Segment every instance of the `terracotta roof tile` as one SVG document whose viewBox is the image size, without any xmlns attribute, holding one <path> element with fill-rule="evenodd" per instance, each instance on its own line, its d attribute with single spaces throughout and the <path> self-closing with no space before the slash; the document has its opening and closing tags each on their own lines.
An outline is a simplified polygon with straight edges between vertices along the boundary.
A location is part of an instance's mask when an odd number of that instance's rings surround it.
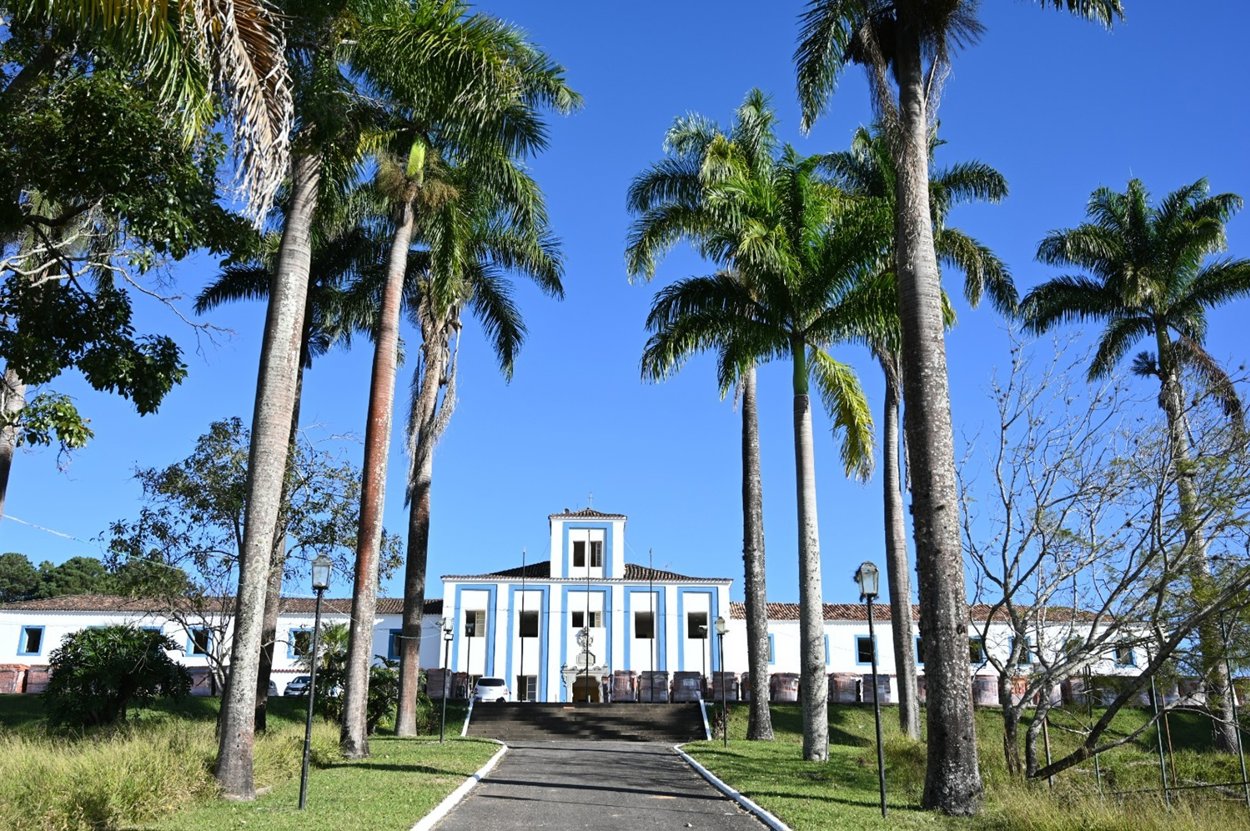
<svg viewBox="0 0 1250 831">
<path fill-rule="evenodd" d="M 650 581 L 720 582 L 729 579 L 721 577 L 693 577 L 668 571 L 660 570 L 626 562 L 624 578 L 610 578 L 634 581 Z M 480 574 L 466 575 L 444 575 L 444 579 L 484 579 L 501 578 L 518 579 L 522 578 L 539 580 L 550 578 L 550 561 L 543 561 L 519 567 Z"/>
<path fill-rule="evenodd" d="M 0 611 L 110 612 L 160 613 L 168 607 L 161 599 L 89 594 L 85 595 L 74 595 L 25 601 L 0 605 Z M 315 597 L 283 597 L 280 612 L 291 614 L 312 614 L 315 606 Z M 350 614 L 351 598 L 324 598 L 322 611 L 333 614 Z M 402 613 L 403 598 L 377 598 L 377 614 L 388 615 Z M 442 613 L 442 599 L 426 599 L 423 614 L 436 615 Z M 232 599 L 217 601 L 225 605 L 231 604 Z"/>
<path fill-rule="evenodd" d="M 868 621 L 866 604 L 841 604 L 823 604 L 823 619 L 827 621 Z M 779 621 L 799 621 L 800 606 L 796 603 L 766 603 L 768 620 Z M 1083 610 L 1074 611 L 1070 608 L 1054 607 L 1047 610 L 1047 619 L 1053 622 L 1066 622 L 1074 619 L 1088 622 L 1095 618 L 1094 613 Z M 968 607 L 971 619 L 977 621 L 987 621 L 993 607 L 986 604 L 975 604 Z M 874 603 L 874 620 L 888 623 L 891 619 L 889 603 Z M 733 602 L 731 606 L 731 617 L 735 619 L 745 619 L 745 603 Z M 912 604 L 911 611 L 913 621 L 919 621 L 919 605 Z M 1005 614 L 1000 607 L 995 617 Z"/>
<path fill-rule="evenodd" d="M 549 520 L 558 518 L 563 519 L 627 519 L 626 515 L 620 514 L 604 513 L 588 507 L 574 511 L 566 509 L 561 513 L 554 513 L 549 515 Z"/>
</svg>

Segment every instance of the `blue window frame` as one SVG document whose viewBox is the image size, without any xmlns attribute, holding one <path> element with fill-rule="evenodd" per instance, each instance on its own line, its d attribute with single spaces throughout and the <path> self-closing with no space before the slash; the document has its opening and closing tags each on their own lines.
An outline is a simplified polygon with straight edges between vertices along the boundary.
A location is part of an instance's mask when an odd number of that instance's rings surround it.
<svg viewBox="0 0 1250 831">
<path fill-rule="evenodd" d="M 18 656 L 37 656 L 42 654 L 45 626 L 22 626 L 19 631 L 19 641 L 17 651 Z"/>
<path fill-rule="evenodd" d="M 986 660 L 984 637 L 969 637 L 969 653 L 970 663 L 975 664 L 983 664 Z"/>
<path fill-rule="evenodd" d="M 862 665 L 871 666 L 875 650 L 875 646 L 874 639 L 865 635 L 855 637 L 855 647 L 856 661 L 857 665 Z"/>
<path fill-rule="evenodd" d="M 768 636 L 768 664 L 776 664 L 775 645 L 775 637 L 771 632 Z"/>
<path fill-rule="evenodd" d="M 1026 637 L 1025 641 L 1023 653 L 1020 659 L 1020 666 L 1030 666 L 1033 662 L 1033 651 L 1030 643 Z M 1010 641 L 1010 650 L 1015 651 L 1016 638 L 1012 637 Z"/>
<path fill-rule="evenodd" d="M 189 656 L 203 656 L 211 653 L 213 640 L 211 630 L 205 627 L 197 627 L 189 630 L 186 650 L 185 654 Z"/>
<path fill-rule="evenodd" d="M 389 629 L 388 639 L 387 656 L 389 660 L 398 660 L 400 657 L 400 636 L 402 633 L 402 629 L 393 629 Z"/>
<path fill-rule="evenodd" d="M 922 637 L 916 637 L 916 661 L 918 666 L 924 666 L 923 640 Z"/>
<path fill-rule="evenodd" d="M 287 658 L 292 659 L 304 658 L 311 650 L 312 629 L 304 627 L 289 629 L 287 647 Z"/>
<path fill-rule="evenodd" d="M 1136 667 L 1137 665 L 1134 651 L 1131 644 L 1123 643 L 1115 645 L 1113 656 L 1114 662 L 1117 667 Z"/>
<path fill-rule="evenodd" d="M 830 645 L 829 636 L 827 633 L 824 637 L 824 662 L 827 667 L 830 662 Z"/>
</svg>

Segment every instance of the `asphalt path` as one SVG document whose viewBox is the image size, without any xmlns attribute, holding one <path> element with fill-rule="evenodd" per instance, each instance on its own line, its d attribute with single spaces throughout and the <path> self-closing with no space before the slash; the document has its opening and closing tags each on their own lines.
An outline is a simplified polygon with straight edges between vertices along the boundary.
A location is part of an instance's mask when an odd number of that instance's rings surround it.
<svg viewBox="0 0 1250 831">
<path fill-rule="evenodd" d="M 694 829 L 736 831 L 758 831 L 766 827 L 710 785 L 667 745 L 595 741 L 519 743 L 510 746 L 500 763 L 435 829 L 439 831 L 507 831 L 511 829 L 580 829 L 646 831 L 653 829 Z"/>
</svg>

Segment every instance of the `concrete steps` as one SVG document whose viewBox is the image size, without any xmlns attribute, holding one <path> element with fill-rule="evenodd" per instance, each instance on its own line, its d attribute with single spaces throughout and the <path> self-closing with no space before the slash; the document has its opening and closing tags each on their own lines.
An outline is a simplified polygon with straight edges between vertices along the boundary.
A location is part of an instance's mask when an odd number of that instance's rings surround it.
<svg viewBox="0 0 1250 831">
<path fill-rule="evenodd" d="M 495 739 L 507 742 L 530 741 L 588 740 L 678 743 L 706 738 L 699 703 L 665 704 L 622 703 L 603 704 L 593 703 L 481 703 L 474 705 L 467 735 Z"/>
</svg>

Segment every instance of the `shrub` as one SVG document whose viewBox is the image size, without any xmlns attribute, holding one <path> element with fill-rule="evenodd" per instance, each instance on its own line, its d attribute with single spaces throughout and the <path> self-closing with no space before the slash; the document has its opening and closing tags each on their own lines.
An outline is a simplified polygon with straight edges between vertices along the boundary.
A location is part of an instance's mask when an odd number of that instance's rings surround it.
<svg viewBox="0 0 1250 831">
<path fill-rule="evenodd" d="M 135 629 L 130 626 L 121 625 L 85 629 L 70 635 L 50 656 L 51 674 L 44 698 L 51 727 L 88 727 L 124 721 L 130 706 L 149 702 L 158 697 L 180 698 L 190 691 L 190 679 L 186 670 L 166 654 L 166 650 L 177 650 L 177 644 L 157 631 Z"/>
</svg>

